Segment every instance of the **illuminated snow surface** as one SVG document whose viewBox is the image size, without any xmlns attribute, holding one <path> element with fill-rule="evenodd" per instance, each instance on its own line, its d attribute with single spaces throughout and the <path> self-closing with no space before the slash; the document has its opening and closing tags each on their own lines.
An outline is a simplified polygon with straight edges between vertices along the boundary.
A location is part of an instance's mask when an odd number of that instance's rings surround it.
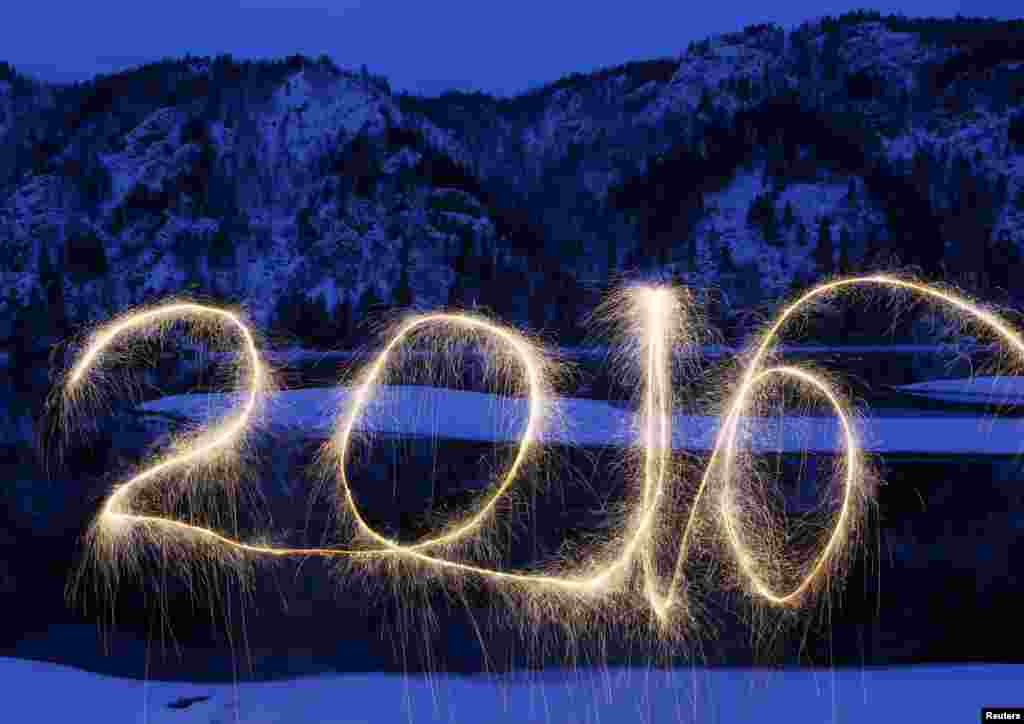
<svg viewBox="0 0 1024 724">
<path fill-rule="evenodd" d="M 824 722 L 977 721 L 982 706 L 1002 706 L 1024 687 L 1024 665 L 994 665 L 832 670 L 677 669 L 673 670 L 622 669 L 532 673 L 513 677 L 408 676 L 377 674 L 324 675 L 283 681 L 214 685 L 112 678 L 54 664 L 0 657 L 0 675 L 5 683 L 4 719 L 13 722 L 141 722 L 187 724 L 241 723 L 248 724 L 346 724 L 440 722 L 453 724 L 549 722 L 553 724 L 580 722 Z"/>
<path fill-rule="evenodd" d="M 527 408 L 525 400 L 482 393 L 425 387 L 397 386 L 381 388 L 359 421 L 357 428 L 382 433 L 431 436 L 462 440 L 497 441 L 517 439 L 525 425 Z M 1018 454 L 1024 451 L 1024 418 L 1003 418 L 988 416 L 873 416 L 856 421 L 866 452 L 940 454 Z M 592 446 L 622 446 L 636 443 L 635 413 L 595 399 L 557 398 L 550 407 L 555 411 L 541 437 L 544 442 Z M 841 449 L 842 441 L 835 417 L 782 417 L 751 419 L 743 428 L 750 433 L 743 445 L 753 450 L 797 452 L 833 452 Z M 264 425 L 322 438 L 327 437 L 350 392 L 345 388 L 309 388 L 273 394 L 267 403 Z M 172 413 L 199 420 L 220 416 L 242 400 L 237 394 L 197 394 L 172 396 L 145 403 L 140 409 Z M 675 415 L 673 427 L 673 448 L 699 451 L 712 449 L 720 418 L 712 416 Z"/>
<path fill-rule="evenodd" d="M 959 403 L 977 403 L 999 405 L 1024 405 L 1024 377 L 998 376 L 978 376 L 973 378 L 963 379 L 935 380 L 905 385 L 895 388 L 906 394 L 941 401 Z"/>
</svg>

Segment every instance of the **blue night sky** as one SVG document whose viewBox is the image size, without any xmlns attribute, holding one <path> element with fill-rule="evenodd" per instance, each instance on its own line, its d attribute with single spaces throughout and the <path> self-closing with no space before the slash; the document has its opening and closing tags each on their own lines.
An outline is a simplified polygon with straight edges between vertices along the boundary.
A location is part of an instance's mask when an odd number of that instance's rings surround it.
<svg viewBox="0 0 1024 724">
<path fill-rule="evenodd" d="M 141 2 L 137 0 L 59 0 L 55 2 L 15 2 L 6 7 L 0 35 L 0 58 L 35 76 L 51 80 L 76 80 L 166 56 L 232 54 L 241 57 L 277 57 L 295 53 L 311 55 L 328 54 L 341 66 L 357 68 L 365 62 L 372 72 L 387 75 L 394 88 L 429 94 L 452 88 L 510 94 L 548 82 L 568 73 L 635 60 L 680 53 L 691 40 L 761 22 L 776 22 L 788 28 L 815 16 L 840 13 L 861 7 L 909 15 L 1022 17 L 1018 0 L 790 0 L 775 4 L 737 0 L 696 3 L 635 0 L 623 4 L 590 0 L 519 0 L 510 4 L 475 0 L 365 0 L 176 0 L 172 2 Z"/>
</svg>

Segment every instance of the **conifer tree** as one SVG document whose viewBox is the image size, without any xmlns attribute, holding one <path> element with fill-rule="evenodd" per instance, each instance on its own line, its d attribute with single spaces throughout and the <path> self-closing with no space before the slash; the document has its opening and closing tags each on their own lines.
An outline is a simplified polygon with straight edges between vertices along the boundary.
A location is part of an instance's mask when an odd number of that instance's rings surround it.
<svg viewBox="0 0 1024 724">
<path fill-rule="evenodd" d="M 65 268 L 72 276 L 73 280 L 82 281 L 106 275 L 108 271 L 108 261 L 104 244 L 93 230 L 85 226 L 73 225 L 64 240 L 64 254 Z"/>
<path fill-rule="evenodd" d="M 379 313 L 381 306 L 381 300 L 377 293 L 374 285 L 370 284 L 360 297 L 357 310 L 356 318 L 353 325 L 355 327 L 365 326 L 368 320 L 372 319 L 375 314 Z"/>
<path fill-rule="evenodd" d="M 820 220 L 816 247 L 814 253 L 815 262 L 819 273 L 826 276 L 832 274 L 834 270 L 833 251 L 833 243 L 830 226 L 830 221 L 827 216 L 823 216 Z"/>
<path fill-rule="evenodd" d="M 614 232 L 607 234 L 607 245 L 606 249 L 607 263 L 607 269 L 608 277 L 612 275 L 618 270 L 619 257 L 618 240 Z"/>
<path fill-rule="evenodd" d="M 352 304 L 347 296 L 333 309 L 333 319 L 336 341 L 334 346 L 341 346 L 346 344 L 351 334 L 352 328 Z"/>
<path fill-rule="evenodd" d="M 807 230 L 806 226 L 802 222 L 798 221 L 797 224 L 797 243 L 802 246 L 806 246 L 809 241 Z"/>
<path fill-rule="evenodd" d="M 402 251 L 400 257 L 400 276 L 394 291 L 394 305 L 400 308 L 410 308 L 414 302 L 414 294 L 411 286 L 409 274 L 410 258 L 410 251 L 408 239 L 403 242 Z"/>
<path fill-rule="evenodd" d="M 849 274 L 852 270 L 850 255 L 850 249 L 852 242 L 849 232 L 845 227 L 840 231 L 839 246 L 839 273 L 843 275 Z"/>
<path fill-rule="evenodd" d="M 41 334 L 45 338 L 59 338 L 65 335 L 66 329 L 66 311 L 64 297 L 64 276 L 62 259 L 55 265 L 46 244 L 40 242 L 38 267 L 39 285 L 41 290 L 45 312 L 45 322 L 36 331 L 37 336 Z"/>
<path fill-rule="evenodd" d="M 470 288 L 472 280 L 478 270 L 478 262 L 474 254 L 474 241 L 470 233 L 462 233 L 460 241 L 460 250 L 454 262 L 454 282 L 449 291 L 448 306 L 462 307 L 478 300 L 471 299 Z"/>
<path fill-rule="evenodd" d="M 334 326 L 332 317 L 327 308 L 326 301 L 323 294 L 319 294 L 311 300 L 305 300 L 305 317 L 303 324 L 308 339 L 318 348 L 328 348 L 333 346 Z"/>
<path fill-rule="evenodd" d="M 771 204 L 768 209 L 763 222 L 762 229 L 765 238 L 768 243 L 772 245 L 777 245 L 781 242 L 780 238 L 774 204 Z"/>
</svg>

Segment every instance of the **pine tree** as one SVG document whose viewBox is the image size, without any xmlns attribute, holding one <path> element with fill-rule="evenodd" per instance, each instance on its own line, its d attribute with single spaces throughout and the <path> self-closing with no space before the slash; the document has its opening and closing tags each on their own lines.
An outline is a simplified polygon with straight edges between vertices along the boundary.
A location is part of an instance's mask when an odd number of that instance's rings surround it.
<svg viewBox="0 0 1024 724">
<path fill-rule="evenodd" d="M 381 300 L 377 293 L 373 284 L 370 284 L 360 297 L 356 319 L 353 326 L 358 326 L 365 325 L 375 314 L 379 313 L 381 306 Z"/>
<path fill-rule="evenodd" d="M 749 226 L 761 225 L 773 206 L 769 193 L 764 193 L 756 195 L 749 206 L 746 221 Z"/>
<path fill-rule="evenodd" d="M 919 149 L 915 151 L 912 161 L 911 177 L 913 185 L 924 198 L 930 198 L 929 160 L 922 150 Z"/>
<path fill-rule="evenodd" d="M 556 301 L 556 323 L 561 336 L 570 343 L 576 343 L 580 337 L 577 323 L 579 318 L 579 311 L 578 307 L 581 296 L 581 291 L 574 275 L 570 272 L 561 273 L 557 286 L 558 290 Z"/>
<path fill-rule="evenodd" d="M 997 179 L 994 191 L 994 200 L 996 205 L 1000 207 L 1006 204 L 1008 195 L 1008 178 L 1006 174 L 1000 174 Z"/>
<path fill-rule="evenodd" d="M 318 348 L 328 348 L 334 345 L 334 326 L 332 317 L 327 308 L 326 301 L 323 295 L 319 294 L 311 300 L 306 300 L 303 326 L 308 339 Z"/>
<path fill-rule="evenodd" d="M 414 294 L 411 285 L 409 275 L 410 257 L 408 241 L 403 243 L 400 264 L 401 262 L 400 276 L 394 291 L 394 305 L 400 308 L 406 309 L 412 307 L 414 300 Z"/>
<path fill-rule="evenodd" d="M 987 249 L 986 266 L 989 270 L 988 279 L 991 288 L 1005 290 L 1015 297 L 1021 288 L 1021 273 L 1022 261 L 1021 254 L 1016 245 L 1005 230 L 998 238 L 992 240 Z"/>
<path fill-rule="evenodd" d="M 765 217 L 762 227 L 763 234 L 767 242 L 772 245 L 779 245 L 781 241 L 779 233 L 774 204 L 771 204 Z"/>
<path fill-rule="evenodd" d="M 730 246 L 726 242 L 719 247 L 718 270 L 721 275 L 731 275 L 736 273 L 738 268 L 733 258 Z"/>
<path fill-rule="evenodd" d="M 852 206 L 855 202 L 857 194 L 857 186 L 855 178 L 851 178 L 848 184 L 848 188 L 844 200 L 847 205 Z"/>
<path fill-rule="evenodd" d="M 106 275 L 108 271 L 108 261 L 103 242 L 92 229 L 83 226 L 74 228 L 65 236 L 64 247 L 65 268 L 75 281 L 84 281 Z"/>
<path fill-rule="evenodd" d="M 607 263 L 607 273 L 610 278 L 617 270 L 619 261 L 618 256 L 619 252 L 618 247 L 618 240 L 614 231 L 607 234 L 607 245 L 606 249 Z"/>
<path fill-rule="evenodd" d="M 547 327 L 549 316 L 549 300 L 554 299 L 552 285 L 549 276 L 542 276 L 531 283 L 527 301 L 527 314 L 530 326 L 534 331 L 539 331 Z"/>
<path fill-rule="evenodd" d="M 278 333 L 296 334 L 298 317 L 296 299 L 294 292 L 284 292 L 278 296 L 272 313 L 273 325 Z"/>
<path fill-rule="evenodd" d="M 816 247 L 814 253 L 815 262 L 819 273 L 826 276 L 832 274 L 834 270 L 833 251 L 833 243 L 830 226 L 830 221 L 827 216 L 823 216 L 820 220 Z"/>
<path fill-rule="evenodd" d="M 341 303 L 334 308 L 333 313 L 333 323 L 335 331 L 336 345 L 341 346 L 346 344 L 351 334 L 352 328 L 352 304 L 346 296 Z"/>
<path fill-rule="evenodd" d="M 806 246 L 808 244 L 809 240 L 806 226 L 802 222 L 798 221 L 797 224 L 797 243 L 802 246 Z"/>
<path fill-rule="evenodd" d="M 317 240 L 318 234 L 313 222 L 313 211 L 308 207 L 302 207 L 296 214 L 296 231 L 301 248 L 308 251 Z"/>
<path fill-rule="evenodd" d="M 825 37 L 821 53 L 821 58 L 823 74 L 824 81 L 833 81 L 837 78 L 840 59 L 839 53 L 841 42 L 838 26 L 825 28 Z"/>
<path fill-rule="evenodd" d="M 501 281 L 498 276 L 497 260 L 495 250 L 491 247 L 485 249 L 484 253 L 480 255 L 478 262 L 478 277 L 481 305 L 495 312 L 507 308 L 509 300 L 506 290 L 502 289 Z"/>
<path fill-rule="evenodd" d="M 995 208 L 993 196 L 984 178 L 974 175 L 966 158 L 959 154 L 953 164 L 951 179 L 954 194 L 952 206 L 947 213 L 943 226 L 943 235 L 951 242 L 947 264 L 961 274 L 963 282 L 981 289 L 985 287 L 989 271 L 986 253 L 995 219 Z"/>
<path fill-rule="evenodd" d="M 852 244 L 851 238 L 848 230 L 844 226 L 840 232 L 839 245 L 839 274 L 844 275 L 849 274 L 852 270 L 850 255 L 850 248 Z"/>
<path fill-rule="evenodd" d="M 706 86 L 702 90 L 697 110 L 697 113 L 701 115 L 710 115 L 713 109 L 710 91 Z"/>
<path fill-rule="evenodd" d="M 743 77 L 737 80 L 736 85 L 736 92 L 737 98 L 741 101 L 749 101 L 752 96 L 752 86 L 749 78 Z"/>
<path fill-rule="evenodd" d="M 226 228 L 226 223 L 222 222 L 217 228 L 211 237 L 207 250 L 207 258 L 210 265 L 217 268 L 229 268 L 235 263 L 235 248 L 229 236 L 229 232 Z"/>
<path fill-rule="evenodd" d="M 774 245 L 779 242 L 778 225 L 773 195 L 769 192 L 756 196 L 748 211 L 747 219 L 748 225 L 759 225 L 767 242 Z"/>
<path fill-rule="evenodd" d="M 62 264 L 54 265 L 48 248 L 45 243 L 40 243 L 39 250 L 38 272 L 39 286 L 42 291 L 42 298 L 45 311 L 45 323 L 36 329 L 36 334 L 48 338 L 58 338 L 63 336 L 66 331 L 66 312 L 64 298 L 64 277 Z"/>
<path fill-rule="evenodd" d="M 454 262 L 454 282 L 449 291 L 448 305 L 454 307 L 463 307 L 477 301 L 470 292 L 471 280 L 475 277 L 478 270 L 478 261 L 474 254 L 474 241 L 471 235 L 463 233 L 460 240 L 460 250 Z"/>
<path fill-rule="evenodd" d="M 1024 113 L 1019 113 L 1011 119 L 1008 125 L 1007 136 L 1008 144 L 1018 147 L 1024 146 Z"/>
</svg>

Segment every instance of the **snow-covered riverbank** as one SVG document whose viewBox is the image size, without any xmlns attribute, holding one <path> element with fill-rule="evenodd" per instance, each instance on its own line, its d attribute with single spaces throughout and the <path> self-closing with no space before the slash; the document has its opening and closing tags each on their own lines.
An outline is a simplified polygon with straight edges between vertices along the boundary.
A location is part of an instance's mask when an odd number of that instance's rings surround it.
<svg viewBox="0 0 1024 724">
<path fill-rule="evenodd" d="M 117 679 L 49 663 L 0 658 L 0 678 L 5 682 L 4 720 L 12 722 L 73 722 L 77 724 L 134 722 L 188 724 L 303 724 L 307 722 L 339 724 L 495 723 L 646 722 L 776 722 L 821 724 L 827 722 L 977 722 L 982 706 L 1013 706 L 1024 689 L 1024 665 L 990 665 L 851 670 L 806 670 L 686 669 L 665 671 L 637 669 L 566 672 L 535 672 L 503 678 L 367 674 L 327 675 L 284 681 L 215 685 Z"/>
<path fill-rule="evenodd" d="M 497 441 L 517 439 L 525 425 L 527 408 L 524 400 L 474 392 L 411 386 L 382 387 L 359 423 L 360 428 L 382 433 L 433 436 L 464 440 Z M 858 421 L 864 449 L 878 453 L 1013 455 L 1024 452 L 1024 419 L 951 415 L 947 416 L 895 417 L 870 416 Z M 634 413 L 601 401 L 559 397 L 551 406 L 554 414 L 542 437 L 546 442 L 584 446 L 625 446 L 636 440 Z M 273 394 L 268 400 L 265 422 L 272 427 L 290 428 L 313 437 L 327 438 L 338 413 L 348 401 L 348 388 L 310 388 Z M 755 450 L 795 452 L 841 452 L 842 438 L 834 417 L 793 417 L 760 419 L 749 427 L 756 433 L 750 441 Z M 175 395 L 145 403 L 140 409 L 175 414 L 199 420 L 221 415 L 242 399 L 236 394 Z M 719 418 L 699 415 L 675 415 L 672 445 L 678 449 L 709 450 L 713 446 Z"/>
</svg>

